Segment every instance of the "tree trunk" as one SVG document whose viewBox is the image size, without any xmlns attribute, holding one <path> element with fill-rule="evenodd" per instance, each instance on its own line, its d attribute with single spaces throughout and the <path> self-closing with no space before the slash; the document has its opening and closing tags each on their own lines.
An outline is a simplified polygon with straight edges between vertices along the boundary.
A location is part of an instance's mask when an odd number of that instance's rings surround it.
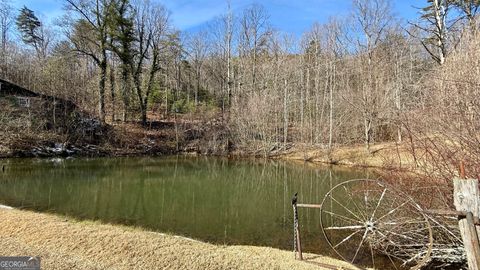
<svg viewBox="0 0 480 270">
<path fill-rule="evenodd" d="M 439 53 L 439 64 L 442 65 L 444 64 L 446 55 L 446 46 L 445 42 L 446 38 L 445 36 L 446 32 L 446 26 L 444 21 L 443 18 L 442 20 L 445 7 L 444 7 L 443 3 L 438 2 L 443 0 L 433 0 L 434 8 L 435 20 L 438 33 L 437 44 Z"/>
<path fill-rule="evenodd" d="M 333 141 L 333 124 L 334 102 L 333 97 L 335 81 L 336 77 L 335 75 L 336 69 L 334 65 L 333 64 L 332 70 L 332 74 L 330 83 L 329 108 L 330 106 L 329 115 L 329 142 L 328 146 L 329 150 L 331 150 Z"/>
<path fill-rule="evenodd" d="M 226 43 L 227 51 L 227 89 L 228 101 L 227 103 L 229 108 L 231 106 L 232 90 L 232 85 L 233 83 L 231 75 L 231 64 L 232 58 L 231 60 L 232 49 L 233 25 L 232 27 L 233 21 L 233 17 L 231 9 L 231 3 L 232 2 L 228 1 L 228 7 L 227 28 L 227 39 L 226 37 L 227 45 Z"/>
<path fill-rule="evenodd" d="M 99 117 L 101 122 L 105 124 L 105 92 L 107 76 L 107 66 L 106 55 L 102 61 L 101 61 L 100 66 L 100 70 L 99 91 Z"/>
<path fill-rule="evenodd" d="M 198 104 L 198 96 L 200 89 L 200 67 L 197 68 L 196 77 L 196 81 L 195 98 L 194 96 L 195 100 L 195 109 L 197 108 Z"/>
<path fill-rule="evenodd" d="M 122 70 L 122 92 L 123 106 L 122 121 L 125 123 L 127 121 L 128 115 L 127 115 L 129 104 L 129 91 L 130 87 L 129 80 L 129 71 L 127 67 L 123 65 Z"/>
<path fill-rule="evenodd" d="M 285 79 L 284 84 L 284 123 L 283 142 L 284 146 L 283 147 L 285 151 L 288 137 L 288 95 L 288 83 L 287 79 Z"/>
<path fill-rule="evenodd" d="M 112 112 L 112 116 L 111 114 L 112 119 L 112 123 L 116 122 L 115 121 L 116 115 L 115 117 L 116 112 L 115 97 L 115 85 L 116 87 L 115 78 L 115 69 L 113 63 L 110 67 L 110 86 L 111 94 Z"/>
<path fill-rule="evenodd" d="M 366 150 L 369 154 L 370 153 L 370 149 L 371 135 L 371 120 L 370 120 L 367 118 L 365 118 L 364 121 L 364 126 L 365 144 Z"/>
<path fill-rule="evenodd" d="M 142 106 L 142 116 L 141 120 L 142 122 L 142 126 L 145 126 L 143 127 L 147 126 L 147 112 L 146 108 Z"/>
</svg>

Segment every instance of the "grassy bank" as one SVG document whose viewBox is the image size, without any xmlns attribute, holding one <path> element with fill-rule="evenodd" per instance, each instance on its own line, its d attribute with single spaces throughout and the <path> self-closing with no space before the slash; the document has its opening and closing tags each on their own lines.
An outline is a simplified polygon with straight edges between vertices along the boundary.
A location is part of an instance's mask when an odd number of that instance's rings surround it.
<svg viewBox="0 0 480 270">
<path fill-rule="evenodd" d="M 0 209 L 0 236 L 2 243 L 1 256 L 40 256 L 42 260 L 42 269 L 290 269 L 356 269 L 337 260 L 331 258 L 310 254 L 305 255 L 309 262 L 295 261 L 292 252 L 265 247 L 239 246 L 219 246 L 181 237 L 150 232 L 135 228 L 74 220 L 59 216 L 19 210 Z M 328 264 L 336 267 L 322 267 L 321 264 Z"/>
<path fill-rule="evenodd" d="M 299 145 L 290 149 L 290 150 L 275 156 L 276 159 L 297 160 L 347 166 L 370 167 L 390 169 L 388 168 L 412 170 L 415 169 L 415 163 L 407 144 L 397 144 L 390 142 L 371 145 L 369 153 L 363 145 L 353 145 L 341 146 L 334 148 L 330 151 L 316 147 Z"/>
</svg>

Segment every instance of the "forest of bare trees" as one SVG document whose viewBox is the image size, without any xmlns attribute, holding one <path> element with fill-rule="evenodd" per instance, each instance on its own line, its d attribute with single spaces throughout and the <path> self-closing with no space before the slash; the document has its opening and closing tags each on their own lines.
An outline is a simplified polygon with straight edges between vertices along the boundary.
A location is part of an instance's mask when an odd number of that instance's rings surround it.
<svg viewBox="0 0 480 270">
<path fill-rule="evenodd" d="M 477 13 L 480 1 L 468 0 L 427 0 L 421 3 L 416 21 L 404 21 L 398 17 L 390 0 L 353 0 L 350 18 L 332 17 L 324 23 L 315 23 L 300 38 L 274 28 L 270 21 L 268 10 L 259 4 L 253 4 L 242 10 L 233 10 L 227 0 L 224 14 L 195 31 L 181 32 L 171 23 L 169 11 L 159 1 L 139 0 L 66 0 L 64 6 L 65 16 L 54 19 L 38 19 L 28 7 L 16 11 L 8 0 L 0 0 L 0 77 L 31 89 L 70 100 L 109 124 L 136 121 L 143 124 L 169 118 L 176 114 L 195 118 L 204 115 L 221 120 L 228 130 L 229 139 L 237 148 L 259 151 L 268 156 L 270 151 L 289 148 L 292 144 L 313 146 L 328 150 L 341 145 L 364 144 L 367 152 L 372 144 L 389 141 L 399 143 L 406 140 L 419 147 L 428 147 L 431 159 L 441 159 L 444 165 L 459 159 L 476 162 L 480 153 L 477 116 L 480 105 L 478 91 L 480 64 Z"/>
</svg>

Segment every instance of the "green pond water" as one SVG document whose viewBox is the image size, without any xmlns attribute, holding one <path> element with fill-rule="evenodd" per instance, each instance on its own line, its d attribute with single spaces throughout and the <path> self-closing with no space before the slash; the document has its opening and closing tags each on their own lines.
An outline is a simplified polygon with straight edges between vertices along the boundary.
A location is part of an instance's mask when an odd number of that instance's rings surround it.
<svg viewBox="0 0 480 270">
<path fill-rule="evenodd" d="M 5 172 L 0 174 L 0 203 L 15 207 L 62 214 L 76 218 L 139 226 L 156 231 L 177 234 L 213 243 L 267 246 L 291 250 L 293 241 L 293 218 L 291 198 L 296 191 L 299 195 L 299 203 L 321 203 L 324 195 L 334 185 L 350 179 L 374 177 L 369 171 L 340 168 L 315 167 L 311 165 L 274 161 L 234 160 L 216 158 L 168 157 L 164 158 L 109 158 L 79 159 L 14 159 L 0 160 L 0 166 L 5 164 Z M 304 250 L 331 256 L 332 252 L 326 245 L 319 227 L 319 209 L 299 209 Z"/>
</svg>

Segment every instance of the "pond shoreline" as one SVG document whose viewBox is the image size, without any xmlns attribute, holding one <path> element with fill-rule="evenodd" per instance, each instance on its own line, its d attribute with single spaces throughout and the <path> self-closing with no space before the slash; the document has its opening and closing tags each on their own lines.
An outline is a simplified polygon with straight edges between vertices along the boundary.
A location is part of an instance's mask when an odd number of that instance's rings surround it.
<svg viewBox="0 0 480 270">
<path fill-rule="evenodd" d="M 406 145 L 400 145 L 393 143 L 380 143 L 371 146 L 370 152 L 366 151 L 364 145 L 354 145 L 337 147 L 330 151 L 317 147 L 296 145 L 285 151 L 277 151 L 267 156 L 263 156 L 256 153 L 240 150 L 233 151 L 228 153 L 210 154 L 204 154 L 194 151 L 159 151 L 127 150 L 115 148 L 90 145 L 74 146 L 76 145 L 62 146 L 51 146 L 35 147 L 18 151 L 0 151 L 0 159 L 13 158 L 78 158 L 87 157 L 91 158 L 98 157 L 156 157 L 180 155 L 181 156 L 194 156 L 221 157 L 233 159 L 260 159 L 281 160 L 305 162 L 315 165 L 336 165 L 348 167 L 373 168 L 380 169 L 410 171 L 416 170 L 413 158 L 409 153 Z"/>
<path fill-rule="evenodd" d="M 295 261 L 292 252 L 266 247 L 242 246 L 225 246 L 215 245 L 177 236 L 146 231 L 138 228 L 87 221 L 78 221 L 68 217 L 14 209 L 9 210 L 0 208 L 0 236 L 2 240 L 2 256 L 40 256 L 42 260 L 42 268 L 47 269 L 186 269 L 329 269 L 318 267 L 319 263 L 347 269 L 356 269 L 355 267 L 331 258 L 312 254 L 304 254 L 309 262 Z"/>
</svg>

